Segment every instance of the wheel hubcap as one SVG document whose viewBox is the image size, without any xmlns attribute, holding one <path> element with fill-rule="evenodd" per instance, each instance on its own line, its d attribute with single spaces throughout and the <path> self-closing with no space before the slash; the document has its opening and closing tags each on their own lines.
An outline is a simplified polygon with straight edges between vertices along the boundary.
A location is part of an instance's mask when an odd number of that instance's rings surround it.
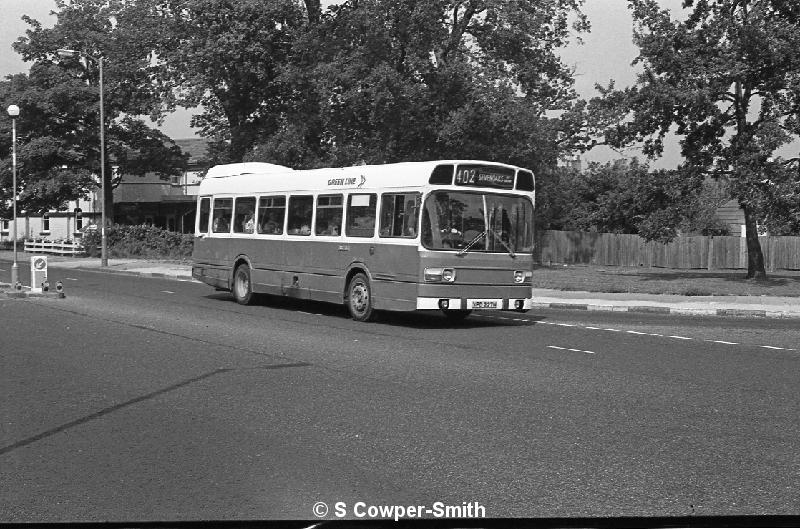
<svg viewBox="0 0 800 529">
<path fill-rule="evenodd" d="M 239 297 L 243 297 L 247 294 L 249 283 L 248 285 L 247 275 L 241 272 L 237 276 L 237 280 L 236 284 L 237 288 L 237 293 Z"/>
<path fill-rule="evenodd" d="M 353 288 L 351 294 L 351 305 L 357 312 L 361 313 L 365 311 L 369 300 L 367 290 L 363 284 L 356 284 Z"/>
</svg>

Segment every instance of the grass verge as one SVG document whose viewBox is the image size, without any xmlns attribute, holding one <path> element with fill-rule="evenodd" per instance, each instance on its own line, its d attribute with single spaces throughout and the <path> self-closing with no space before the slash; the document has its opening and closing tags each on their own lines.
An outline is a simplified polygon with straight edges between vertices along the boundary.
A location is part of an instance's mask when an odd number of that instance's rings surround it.
<svg viewBox="0 0 800 529">
<path fill-rule="evenodd" d="M 564 265 L 542 266 L 536 265 L 533 275 L 533 287 L 560 290 L 582 291 L 612 293 L 632 293 L 669 294 L 691 296 L 777 296 L 800 297 L 800 271 L 778 271 L 767 274 L 767 279 L 759 281 L 746 279 L 744 270 L 682 270 L 655 268 L 636 268 L 581 265 Z"/>
</svg>

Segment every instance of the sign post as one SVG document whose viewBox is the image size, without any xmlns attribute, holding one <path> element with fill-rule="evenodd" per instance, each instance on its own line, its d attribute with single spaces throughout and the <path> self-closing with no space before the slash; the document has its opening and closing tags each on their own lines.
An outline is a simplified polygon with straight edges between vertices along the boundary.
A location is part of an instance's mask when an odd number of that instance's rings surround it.
<svg viewBox="0 0 800 529">
<path fill-rule="evenodd" d="M 47 255 L 36 255 L 31 257 L 31 292 L 40 293 L 42 292 L 42 284 L 47 281 Z"/>
</svg>

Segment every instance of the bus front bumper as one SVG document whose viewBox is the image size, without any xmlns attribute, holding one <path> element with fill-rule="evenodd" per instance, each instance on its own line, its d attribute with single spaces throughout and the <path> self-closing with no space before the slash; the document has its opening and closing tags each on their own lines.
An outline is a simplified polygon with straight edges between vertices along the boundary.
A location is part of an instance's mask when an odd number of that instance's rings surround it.
<svg viewBox="0 0 800 529">
<path fill-rule="evenodd" d="M 438 310 L 442 309 L 453 310 L 517 310 L 522 311 L 531 310 L 533 303 L 532 298 L 449 298 L 427 297 L 417 297 L 416 302 L 416 306 L 417 310 Z"/>
</svg>

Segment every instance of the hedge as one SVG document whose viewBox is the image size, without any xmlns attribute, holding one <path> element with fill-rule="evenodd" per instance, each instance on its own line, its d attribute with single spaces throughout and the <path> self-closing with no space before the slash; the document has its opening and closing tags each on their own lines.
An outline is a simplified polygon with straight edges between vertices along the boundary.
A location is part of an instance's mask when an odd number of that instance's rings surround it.
<svg viewBox="0 0 800 529">
<path fill-rule="evenodd" d="M 178 259 L 185 259 L 191 257 L 193 246 L 193 235 L 173 232 L 152 226 L 144 225 L 113 225 L 107 229 L 107 248 L 109 257 L 161 258 Z M 101 235 L 99 229 L 86 231 L 83 236 L 83 242 L 85 250 L 87 256 L 96 257 L 100 255 Z"/>
</svg>

